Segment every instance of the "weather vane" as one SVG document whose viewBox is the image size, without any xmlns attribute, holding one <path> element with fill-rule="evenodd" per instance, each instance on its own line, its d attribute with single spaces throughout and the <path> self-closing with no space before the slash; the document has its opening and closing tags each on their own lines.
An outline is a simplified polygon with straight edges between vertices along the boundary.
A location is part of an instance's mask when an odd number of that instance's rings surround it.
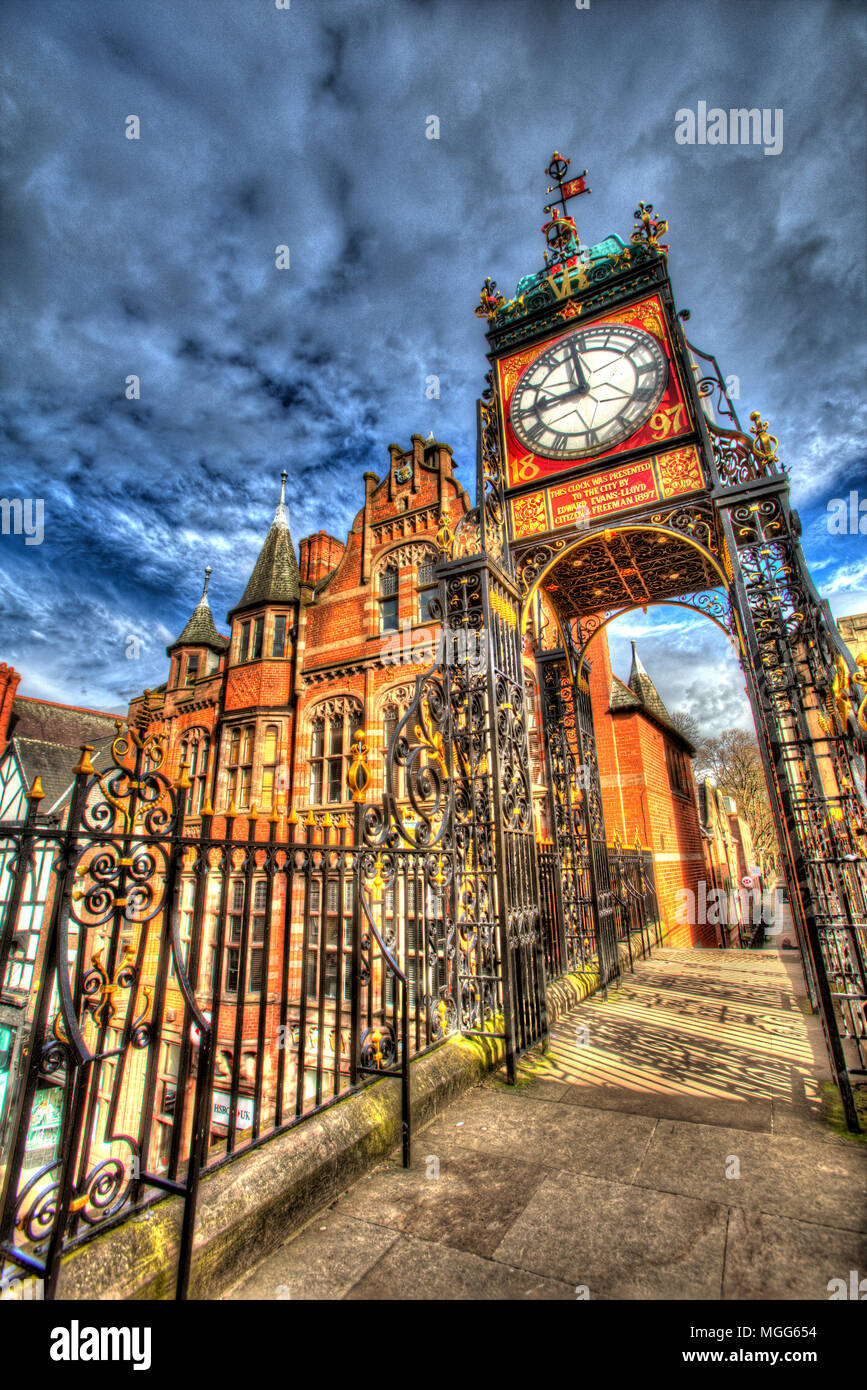
<svg viewBox="0 0 867 1390">
<path fill-rule="evenodd" d="M 551 219 L 542 227 L 550 252 L 545 254 L 545 265 L 554 265 L 577 254 L 580 244 L 574 219 L 566 213 L 566 202 L 573 197 L 593 191 L 586 186 L 587 168 L 581 174 L 563 182 L 572 160 L 561 155 L 556 149 L 545 172 L 556 182 L 548 187 L 547 192 L 557 191 L 558 197 L 543 208 Z"/>
</svg>

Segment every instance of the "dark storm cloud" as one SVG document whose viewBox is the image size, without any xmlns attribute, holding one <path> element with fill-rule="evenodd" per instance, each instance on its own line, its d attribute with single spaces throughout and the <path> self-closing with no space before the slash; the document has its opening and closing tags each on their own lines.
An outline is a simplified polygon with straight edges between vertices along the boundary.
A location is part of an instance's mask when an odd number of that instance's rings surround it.
<svg viewBox="0 0 867 1390">
<path fill-rule="evenodd" d="M 210 592 L 218 627 L 242 590 L 276 503 L 281 468 L 289 469 L 292 533 L 347 530 L 360 504 L 360 472 L 385 470 L 388 442 L 430 432 L 452 444 L 465 486 L 474 476 L 473 404 L 486 370 L 482 327 L 471 311 L 487 273 L 509 294 L 521 275 L 540 266 L 544 168 L 555 144 L 591 170 L 592 195 L 577 206 L 582 241 L 630 232 L 637 199 L 649 199 L 670 220 L 671 270 L 679 305 L 691 308 L 690 337 L 739 378 L 741 420 L 758 407 L 780 437 L 817 572 L 843 605 L 867 607 L 862 539 L 827 535 L 826 501 L 863 481 L 863 183 L 862 22 L 852 4 L 593 0 L 590 9 L 520 0 L 374 3 L 294 0 L 291 9 L 229 0 L 76 5 L 6 1 L 3 20 L 5 229 L 0 265 L 6 292 L 0 325 L 7 343 L 6 390 L 0 411 L 1 495 L 45 498 L 44 545 L 0 539 L 0 577 L 7 600 L 2 657 L 17 664 L 30 691 L 105 706 L 166 675 L 161 647 L 179 630 L 199 595 L 203 565 L 215 566 Z M 784 150 L 677 145 L 674 112 L 698 103 L 784 109 Z M 661 641 L 659 659 L 671 665 L 671 694 L 683 694 L 683 652 Z M 125 635 L 142 636 L 141 659 L 126 660 Z M 141 378 L 141 400 L 124 399 L 127 376 Z M 141 139 L 124 138 L 126 116 L 140 117 Z M 277 246 L 290 246 L 291 269 L 275 269 Z M 440 399 L 425 399 L 428 376 L 440 377 Z M 439 117 L 440 139 L 424 138 L 428 116 Z"/>
</svg>

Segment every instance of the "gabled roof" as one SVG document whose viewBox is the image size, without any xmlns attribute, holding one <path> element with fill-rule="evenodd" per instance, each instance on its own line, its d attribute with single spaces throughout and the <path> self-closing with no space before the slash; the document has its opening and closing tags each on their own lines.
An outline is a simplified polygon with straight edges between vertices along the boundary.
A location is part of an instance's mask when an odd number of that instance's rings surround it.
<svg viewBox="0 0 867 1390">
<path fill-rule="evenodd" d="M 635 642 L 632 641 L 632 665 L 628 683 L 629 687 L 639 698 L 643 706 L 658 719 L 671 727 L 671 717 L 638 655 Z"/>
<path fill-rule="evenodd" d="M 612 712 L 640 711 L 648 715 L 678 738 L 693 756 L 695 750 L 688 738 L 677 728 L 637 653 L 635 642 L 632 641 L 632 665 L 628 685 L 613 675 L 609 706 Z"/>
<path fill-rule="evenodd" d="M 39 805 L 39 816 L 45 816 L 57 810 L 67 802 L 74 780 L 74 768 L 79 760 L 81 750 L 67 745 L 33 738 L 12 736 L 11 746 L 24 779 L 26 791 L 29 793 L 37 777 L 41 778 L 44 796 Z M 112 738 L 102 737 L 94 745 L 91 761 L 96 769 L 109 762 Z"/>
<path fill-rule="evenodd" d="M 98 739 L 115 736 L 118 715 L 50 702 L 30 697 L 17 696 L 14 700 L 9 736 L 58 744 L 77 750 L 83 744 L 93 743 Z"/>
<path fill-rule="evenodd" d="M 637 695 L 617 676 L 613 674 L 610 698 L 610 709 L 615 710 L 628 710 L 641 708 L 641 702 Z"/>
<path fill-rule="evenodd" d="M 243 609 L 267 603 L 297 602 L 300 594 L 300 572 L 290 533 L 284 498 L 287 475 L 285 471 L 282 476 L 281 494 L 274 518 L 255 566 L 239 604 L 233 609 L 230 618 Z"/>
<path fill-rule="evenodd" d="M 167 650 L 168 655 L 176 648 L 183 645 L 194 645 L 205 646 L 219 652 L 227 650 L 229 645 L 229 639 L 220 635 L 217 631 L 207 597 L 207 593 L 211 571 L 211 566 L 205 568 L 205 580 L 202 595 L 181 634 Z"/>
</svg>

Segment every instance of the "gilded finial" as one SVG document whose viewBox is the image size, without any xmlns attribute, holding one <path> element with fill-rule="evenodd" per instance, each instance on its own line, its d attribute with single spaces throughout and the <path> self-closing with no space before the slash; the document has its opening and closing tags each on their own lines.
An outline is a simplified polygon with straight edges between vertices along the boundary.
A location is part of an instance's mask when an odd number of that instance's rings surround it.
<svg viewBox="0 0 867 1390">
<path fill-rule="evenodd" d="M 752 411 L 749 418 L 754 422 L 750 428 L 752 433 L 755 437 L 753 443 L 753 453 L 767 472 L 772 472 L 772 465 L 779 463 L 776 450 L 779 444 L 779 439 L 768 432 L 768 421 L 763 421 L 759 411 Z"/>
<path fill-rule="evenodd" d="M 649 248 L 667 253 L 669 249 L 668 245 L 661 243 L 658 238 L 669 231 L 669 221 L 659 218 L 653 218 L 653 204 L 645 204 L 642 200 L 633 215 L 636 219 L 635 228 L 631 236 L 631 241 L 634 245 L 643 243 Z"/>
<path fill-rule="evenodd" d="M 151 689 L 145 689 L 141 705 L 137 711 L 134 720 L 135 727 L 142 736 L 146 733 L 151 721 L 151 717 L 150 700 L 153 693 Z"/>
<path fill-rule="evenodd" d="M 480 301 L 473 311 L 477 317 L 487 317 L 489 321 L 494 319 L 500 306 L 505 303 L 504 295 L 498 291 L 496 282 L 487 277 L 480 292 Z"/>
<path fill-rule="evenodd" d="M 83 745 L 81 748 L 81 756 L 78 762 L 73 769 L 74 774 L 79 775 L 88 775 L 94 772 L 94 768 L 90 756 L 94 752 L 94 747 L 89 745 Z"/>
</svg>

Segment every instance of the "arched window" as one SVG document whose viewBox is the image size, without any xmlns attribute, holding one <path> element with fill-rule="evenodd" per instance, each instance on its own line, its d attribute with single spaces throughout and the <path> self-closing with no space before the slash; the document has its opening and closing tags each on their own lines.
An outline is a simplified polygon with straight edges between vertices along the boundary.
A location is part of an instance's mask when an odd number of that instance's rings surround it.
<svg viewBox="0 0 867 1390">
<path fill-rule="evenodd" d="M 260 803 L 261 809 L 271 809 L 273 802 L 276 780 L 279 740 L 279 730 L 277 725 L 269 725 L 265 727 L 262 761 L 261 799 Z"/>
<path fill-rule="evenodd" d="M 390 689 L 383 695 L 380 710 L 382 734 L 381 744 L 382 750 L 382 765 L 385 769 L 390 744 L 400 722 L 407 710 L 412 694 L 412 686 L 404 685 Z M 405 776 L 403 768 L 393 761 L 392 766 L 392 786 L 396 796 L 401 797 L 405 796 Z"/>
<path fill-rule="evenodd" d="M 434 578 L 434 570 L 436 562 L 436 558 L 432 552 L 418 563 L 417 574 L 418 612 L 418 622 L 425 623 L 434 621 L 430 611 L 431 603 L 438 595 L 438 586 Z"/>
<path fill-rule="evenodd" d="M 311 714 L 309 755 L 310 775 L 310 805 L 338 804 L 349 801 L 349 793 L 347 776 L 351 757 L 351 746 L 355 733 L 363 727 L 363 709 L 360 701 L 348 696 L 328 699 L 315 706 Z"/>
<path fill-rule="evenodd" d="M 252 768 L 254 733 L 254 725 L 240 727 L 235 726 L 230 731 L 227 749 L 226 764 L 226 809 L 234 802 L 238 810 L 249 807 L 252 787 Z"/>
<path fill-rule="evenodd" d="M 396 567 L 390 566 L 381 570 L 379 584 L 379 614 L 380 618 L 379 629 L 381 633 L 398 631 L 398 571 Z"/>
<path fill-rule="evenodd" d="M 190 782 L 185 811 L 187 815 L 200 815 L 206 794 L 210 742 L 208 733 L 199 727 L 184 731 L 181 746 L 181 762 L 187 766 Z"/>
</svg>

